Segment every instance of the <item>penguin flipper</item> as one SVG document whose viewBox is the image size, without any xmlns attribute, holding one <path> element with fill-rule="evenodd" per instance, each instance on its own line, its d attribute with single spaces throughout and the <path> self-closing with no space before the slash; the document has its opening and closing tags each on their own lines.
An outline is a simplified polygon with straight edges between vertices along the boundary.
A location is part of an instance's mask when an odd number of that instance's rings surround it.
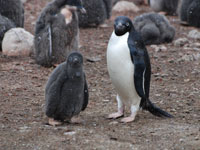
<svg viewBox="0 0 200 150">
<path fill-rule="evenodd" d="M 45 112 L 48 117 L 53 117 L 55 115 L 56 111 L 58 108 L 60 104 L 60 99 L 61 89 L 64 83 L 67 82 L 67 78 L 68 79 L 65 71 L 64 70 L 66 63 L 65 62 L 61 64 L 52 72 L 52 73 L 49 78 L 45 89 L 45 99 L 46 101 Z"/>
<path fill-rule="evenodd" d="M 145 80 L 145 76 L 146 66 L 144 58 L 145 56 L 143 55 L 145 55 L 144 51 L 135 49 L 136 48 L 132 48 L 131 57 L 134 62 L 134 81 L 135 87 L 137 94 L 141 97 L 141 101 L 140 106 L 141 107 L 146 110 L 147 110 L 154 115 L 160 117 L 165 117 L 172 118 L 173 116 L 153 104 L 149 99 L 147 95 L 146 95 L 144 90 L 145 90 L 144 86 Z"/>
<path fill-rule="evenodd" d="M 81 110 L 84 111 L 86 108 L 88 104 L 89 93 L 88 92 L 88 87 L 85 75 L 84 73 L 85 84 L 84 85 L 84 98 L 83 105 Z"/>
<path fill-rule="evenodd" d="M 146 98 L 145 94 L 144 89 L 144 75 L 146 67 L 145 64 L 144 55 L 144 51 L 134 48 L 134 46 L 133 45 L 129 45 L 130 49 L 131 57 L 134 64 L 134 82 L 135 88 L 137 93 L 141 98 L 146 99 L 145 96 Z"/>
</svg>

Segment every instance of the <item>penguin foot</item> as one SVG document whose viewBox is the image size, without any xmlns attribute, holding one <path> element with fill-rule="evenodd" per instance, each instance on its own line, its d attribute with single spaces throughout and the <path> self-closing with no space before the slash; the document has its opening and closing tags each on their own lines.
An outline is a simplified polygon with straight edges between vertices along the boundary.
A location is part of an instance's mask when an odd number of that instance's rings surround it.
<svg viewBox="0 0 200 150">
<path fill-rule="evenodd" d="M 56 126 L 62 125 L 62 122 L 52 119 L 54 118 L 49 118 L 49 122 L 48 120 L 49 125 Z"/>
<path fill-rule="evenodd" d="M 167 15 L 167 13 L 162 11 L 158 13 L 161 15 Z"/>
<path fill-rule="evenodd" d="M 121 121 L 123 123 L 127 123 L 131 122 L 135 120 L 135 115 L 131 115 L 131 116 L 123 118 Z"/>
<path fill-rule="evenodd" d="M 117 113 L 113 113 L 107 116 L 109 117 L 106 118 L 111 119 L 116 119 L 122 117 L 123 117 L 124 114 L 121 112 L 115 112 Z"/>
</svg>

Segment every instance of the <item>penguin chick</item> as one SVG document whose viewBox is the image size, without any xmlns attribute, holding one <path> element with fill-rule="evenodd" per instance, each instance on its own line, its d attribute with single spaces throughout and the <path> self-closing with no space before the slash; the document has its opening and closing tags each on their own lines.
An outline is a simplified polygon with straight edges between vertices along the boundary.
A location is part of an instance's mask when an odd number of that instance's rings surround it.
<svg viewBox="0 0 200 150">
<path fill-rule="evenodd" d="M 105 20 L 110 18 L 112 9 L 112 0 L 84 0 L 83 2 L 83 6 L 86 10 L 86 12 L 85 14 L 78 12 L 79 22 L 79 26 L 82 27 L 97 26 L 103 23 Z"/>
<path fill-rule="evenodd" d="M 9 29 L 16 27 L 14 23 L 9 19 L 5 17 L 0 15 L 0 51 L 2 51 L 2 43 L 4 35 Z"/>
<path fill-rule="evenodd" d="M 198 0 L 182 0 L 181 2 L 181 6 L 179 14 L 180 20 L 187 23 L 192 26 L 199 27 L 200 27 L 200 1 Z"/>
<path fill-rule="evenodd" d="M 71 52 L 68 57 L 66 61 L 57 66 L 55 70 L 53 71 L 48 80 L 45 91 L 45 101 L 46 99 L 45 112 L 46 114 L 49 118 L 49 124 L 52 125 L 58 125 L 62 123 L 62 122 L 66 120 L 70 121 L 73 116 L 77 115 L 87 107 L 89 94 L 88 93 L 88 88 L 85 75 L 83 68 L 83 58 L 81 54 L 77 52 Z"/>
<path fill-rule="evenodd" d="M 71 51 L 72 49 L 74 50 L 78 50 L 79 40 L 78 15 L 77 17 L 77 14 L 76 9 L 83 9 L 82 5 L 81 0 L 54 0 L 45 7 L 41 13 L 36 23 L 34 43 L 35 47 L 35 51 L 34 52 L 36 63 L 45 67 L 50 67 L 55 64 L 63 62 Z"/>
<path fill-rule="evenodd" d="M 0 0 L 0 14 L 5 17 L 6 17 L 12 21 L 15 25 L 17 27 L 24 27 L 24 10 L 23 5 L 21 1 L 22 0 Z"/>
<path fill-rule="evenodd" d="M 155 12 L 165 12 L 169 15 L 176 15 L 176 13 L 178 5 L 179 0 L 149 0 L 150 6 Z"/>
<path fill-rule="evenodd" d="M 130 122 L 134 120 L 139 108 L 150 111 L 154 115 L 161 117 L 173 117 L 170 114 L 162 110 L 154 105 L 149 99 L 150 82 L 151 72 L 151 68 L 150 59 L 144 43 L 141 36 L 139 32 L 136 31 L 133 25 L 131 20 L 127 17 L 123 16 L 120 16 L 115 19 L 114 26 L 114 30 L 110 38 L 107 49 L 107 63 L 108 71 L 109 75 L 117 93 L 118 112 L 109 115 L 108 118 L 114 119 L 120 117 L 124 116 L 124 106 L 126 105 L 131 111 L 131 115 L 128 117 L 122 119 L 121 121 L 125 123 Z"/>
<path fill-rule="evenodd" d="M 173 41 L 175 34 L 175 28 L 172 26 L 170 24 L 167 18 L 163 15 L 155 13 L 146 13 L 136 17 L 135 18 L 133 21 L 133 24 L 136 30 L 140 32 L 143 38 L 143 40 L 146 45 L 155 44 L 168 43 Z"/>
</svg>

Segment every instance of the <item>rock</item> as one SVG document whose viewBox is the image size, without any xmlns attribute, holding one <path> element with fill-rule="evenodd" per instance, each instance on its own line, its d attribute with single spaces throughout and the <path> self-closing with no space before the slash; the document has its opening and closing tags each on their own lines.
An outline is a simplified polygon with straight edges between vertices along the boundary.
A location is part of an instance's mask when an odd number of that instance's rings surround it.
<svg viewBox="0 0 200 150">
<path fill-rule="evenodd" d="M 26 3 L 28 1 L 26 0 L 21 0 L 22 3 Z"/>
<path fill-rule="evenodd" d="M 197 30 L 191 30 L 188 35 L 188 37 L 198 40 L 200 40 L 200 32 Z"/>
<path fill-rule="evenodd" d="M 138 7 L 132 2 L 124 1 L 120 1 L 116 3 L 113 8 L 113 11 L 117 12 L 130 11 L 136 12 L 140 11 L 139 7 Z"/>
<path fill-rule="evenodd" d="M 70 131 L 72 132 L 64 132 L 64 135 L 75 135 L 77 133 L 74 131 Z"/>
<path fill-rule="evenodd" d="M 191 43 L 190 46 L 192 48 L 200 48 L 200 43 Z"/>
<path fill-rule="evenodd" d="M 185 45 L 187 42 L 188 44 L 188 39 L 186 38 L 181 38 L 177 39 L 175 42 L 174 40 L 174 45 L 178 47 L 178 46 L 181 47 Z"/>
<path fill-rule="evenodd" d="M 199 53 L 197 54 L 193 54 L 194 61 L 195 59 L 196 61 L 200 59 L 200 54 Z"/>
<path fill-rule="evenodd" d="M 2 43 L 2 48 L 3 54 L 7 55 L 8 56 L 29 56 L 33 50 L 34 43 L 33 42 L 34 36 L 30 33 L 26 31 L 22 28 L 13 28 L 5 33 Z"/>
<path fill-rule="evenodd" d="M 196 53 L 198 54 L 184 55 L 181 59 L 181 60 L 178 61 L 184 60 L 182 61 L 195 61 L 200 60 L 200 53 Z"/>
<path fill-rule="evenodd" d="M 160 46 L 154 45 L 149 46 L 155 50 L 155 52 L 166 51 L 168 49 L 163 45 Z"/>
</svg>

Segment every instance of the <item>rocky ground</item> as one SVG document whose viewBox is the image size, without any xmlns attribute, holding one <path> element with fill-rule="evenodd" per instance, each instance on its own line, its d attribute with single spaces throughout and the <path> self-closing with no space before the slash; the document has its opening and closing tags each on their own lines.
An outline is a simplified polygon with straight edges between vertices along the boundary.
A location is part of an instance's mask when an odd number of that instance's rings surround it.
<svg viewBox="0 0 200 150">
<path fill-rule="evenodd" d="M 158 149 L 163 150 L 200 150 L 200 50 L 199 40 L 188 37 L 188 33 L 196 28 L 179 25 L 178 17 L 166 16 L 176 28 L 176 36 L 173 43 L 154 46 L 147 46 L 151 61 L 152 67 L 152 74 L 150 98 L 154 103 L 175 116 L 173 119 L 164 119 L 156 117 L 145 111 L 140 111 L 137 116 L 134 122 L 127 124 L 120 123 L 120 120 L 109 120 L 104 117 L 117 109 L 115 98 L 116 94 L 109 78 L 106 66 L 106 47 L 113 28 L 112 24 L 116 16 L 121 15 L 126 15 L 132 18 L 142 13 L 151 11 L 151 9 L 142 5 L 139 13 L 128 12 L 118 13 L 113 12 L 111 19 L 106 21 L 108 27 L 104 27 L 80 29 L 80 42 L 81 46 L 80 50 L 83 54 L 85 58 L 84 64 L 89 86 L 90 97 L 90 101 L 87 109 L 79 115 L 83 120 L 81 124 L 65 124 L 59 127 L 53 127 L 46 125 L 47 119 L 43 112 L 44 104 L 44 90 L 47 79 L 53 68 L 44 68 L 36 65 L 33 59 L 29 57 L 7 57 L 0 53 L 0 150 L 67 150 L 80 149 L 87 150 L 94 149 L 103 150 L 107 149 L 112 150 L 126 150 L 130 149 L 137 150 L 154 150 Z M 25 4 L 25 29 L 33 33 L 34 29 L 35 21 L 41 10 L 47 2 L 47 0 L 28 0 Z M 93 58 L 94 62 L 86 61 Z M 181 38 L 181 41 L 175 41 Z M 129 113 L 127 109 L 126 116 Z"/>
</svg>

